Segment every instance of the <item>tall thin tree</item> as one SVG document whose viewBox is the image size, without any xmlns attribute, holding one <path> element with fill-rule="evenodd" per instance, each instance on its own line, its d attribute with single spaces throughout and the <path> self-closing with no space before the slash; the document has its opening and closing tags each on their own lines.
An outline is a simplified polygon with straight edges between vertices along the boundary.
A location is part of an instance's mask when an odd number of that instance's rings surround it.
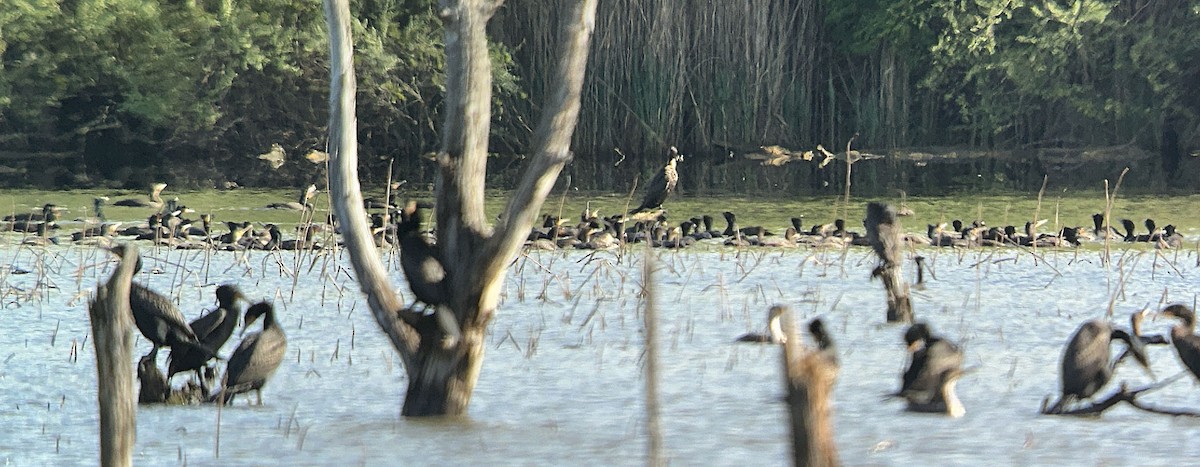
<svg viewBox="0 0 1200 467">
<path fill-rule="evenodd" d="M 438 12 L 445 24 L 446 88 L 442 146 L 437 156 L 437 239 L 451 297 L 430 316 L 403 307 L 380 261 L 368 229 L 357 174 L 357 146 L 354 94 L 355 90 L 348 0 L 324 0 L 330 33 L 331 63 L 330 128 L 331 194 L 355 271 L 374 317 L 400 354 L 410 380 L 402 412 L 403 416 L 464 415 L 482 364 L 485 330 L 497 308 L 507 266 L 519 251 L 533 221 L 563 166 L 571 159 L 570 144 L 579 113 L 580 97 L 597 0 L 571 0 L 562 21 L 557 78 L 549 90 L 531 147 L 533 154 L 522 178 L 495 226 L 490 225 L 484 210 L 485 182 L 491 99 L 491 64 L 487 49 L 486 24 L 503 0 L 442 0 Z"/>
</svg>

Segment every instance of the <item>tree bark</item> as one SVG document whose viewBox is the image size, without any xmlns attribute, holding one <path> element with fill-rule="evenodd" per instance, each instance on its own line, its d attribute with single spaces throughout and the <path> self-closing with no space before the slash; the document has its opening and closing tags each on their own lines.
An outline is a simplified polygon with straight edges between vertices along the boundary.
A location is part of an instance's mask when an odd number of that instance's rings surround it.
<svg viewBox="0 0 1200 467">
<path fill-rule="evenodd" d="M 908 283 L 902 279 L 901 256 L 902 229 L 894 208 L 889 205 L 873 202 L 868 204 L 865 225 L 869 242 L 880 260 L 878 265 L 872 273 L 872 277 L 879 277 L 883 283 L 887 294 L 887 321 L 912 323 L 914 319 Z"/>
<path fill-rule="evenodd" d="M 88 304 L 97 361 L 98 395 L 100 426 L 100 457 L 102 466 L 132 466 L 133 447 L 136 436 L 136 411 L 133 388 L 132 350 L 133 346 L 132 317 L 129 302 L 130 285 L 137 258 L 136 246 L 128 245 L 119 265 L 106 284 L 99 287 L 95 298 Z"/>
<path fill-rule="evenodd" d="M 830 403 L 839 365 L 823 352 L 804 348 L 795 328 L 791 311 L 785 307 L 780 316 L 787 338 L 783 348 L 783 361 L 785 373 L 785 386 L 789 408 L 793 449 L 793 464 L 797 466 L 823 467 L 839 465 L 833 433 Z"/>
<path fill-rule="evenodd" d="M 399 352 L 410 379 L 402 416 L 460 415 L 466 412 L 484 355 L 483 336 L 496 308 L 507 265 L 521 246 L 538 211 L 570 155 L 569 145 L 579 113 L 579 100 L 597 0 L 578 0 L 564 19 L 558 77 L 547 98 L 532 147 L 535 153 L 494 231 L 487 221 L 484 206 L 487 147 L 489 132 L 491 92 L 491 65 L 487 48 L 485 25 L 502 1 L 444 0 L 439 6 L 439 16 L 444 20 L 447 61 L 446 105 L 442 147 L 438 155 L 437 208 L 437 237 L 451 298 L 431 316 L 404 309 L 379 260 L 368 229 L 357 179 L 356 126 L 354 118 L 354 85 L 347 0 L 325 0 L 331 39 L 331 111 L 330 124 L 331 198 L 343 228 L 352 263 L 375 318 Z"/>
</svg>

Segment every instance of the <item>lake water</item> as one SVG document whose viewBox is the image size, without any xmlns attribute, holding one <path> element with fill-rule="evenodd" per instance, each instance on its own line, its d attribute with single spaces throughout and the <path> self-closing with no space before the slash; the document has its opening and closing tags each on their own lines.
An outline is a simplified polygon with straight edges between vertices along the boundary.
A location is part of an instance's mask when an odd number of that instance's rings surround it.
<svg viewBox="0 0 1200 467">
<path fill-rule="evenodd" d="M 836 441 L 847 465 L 1161 465 L 1186 463 L 1200 455 L 1200 443 L 1184 433 L 1200 433 L 1200 419 L 1173 418 L 1120 406 L 1095 419 L 1043 416 L 1037 412 L 1042 401 L 1058 391 L 1058 365 L 1063 344 L 1082 321 L 1104 316 L 1111 302 L 1121 325 L 1131 312 L 1163 299 L 1192 304 L 1200 273 L 1194 251 L 1115 250 L 1108 267 L 1097 250 L 921 249 L 936 275 L 914 298 L 914 312 L 937 332 L 962 342 L 971 371 L 957 385 L 967 413 L 962 419 L 905 412 L 902 403 L 882 396 L 897 389 L 905 358 L 901 326 L 885 324 L 883 286 L 867 279 L 875 261 L 865 247 L 842 251 L 712 248 L 656 252 L 662 419 L 667 457 L 673 465 L 776 465 L 786 463 L 790 451 L 778 347 L 733 342 L 739 334 L 763 329 L 770 304 L 791 304 L 799 320 L 823 316 L 837 343 L 842 366 L 835 392 Z M 142 247 L 148 271 L 137 278 L 158 291 L 173 291 L 189 320 L 213 307 L 215 286 L 234 281 L 251 300 L 271 299 L 289 339 L 288 358 L 264 390 L 264 407 L 249 406 L 244 398 L 218 412 L 216 406 L 138 406 L 135 463 L 153 465 L 381 465 L 644 465 L 647 435 L 643 403 L 640 247 L 620 258 L 615 252 L 531 252 L 510 269 L 502 306 L 491 325 L 483 368 L 467 418 L 453 421 L 399 418 L 406 378 L 395 353 L 372 319 L 343 258 L 307 257 L 299 262 L 292 253 L 185 252 Z M 0 262 L 32 273 L 1 276 L 0 349 L 0 462 L 17 465 L 95 464 L 98 456 L 95 366 L 85 299 L 113 267 L 104 253 L 85 247 L 7 247 L 0 251 Z M 1200 392 L 1190 376 L 1140 399 L 1161 406 L 1200 409 Z M 1168 345 L 1149 349 L 1156 376 L 1166 378 L 1184 369 Z M 1140 369 L 1126 364 L 1115 377 L 1138 387 L 1151 381 Z M 1146 332 L 1166 332 L 1170 321 L 1147 322 Z M 150 344 L 139 335 L 134 354 L 148 352 Z"/>
</svg>

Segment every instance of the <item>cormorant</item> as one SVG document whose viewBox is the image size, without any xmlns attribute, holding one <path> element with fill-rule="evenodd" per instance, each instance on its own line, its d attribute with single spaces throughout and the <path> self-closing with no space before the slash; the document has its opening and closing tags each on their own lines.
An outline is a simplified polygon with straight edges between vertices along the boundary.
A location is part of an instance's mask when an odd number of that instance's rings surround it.
<svg viewBox="0 0 1200 467">
<path fill-rule="evenodd" d="M 737 338 L 737 341 L 742 342 L 767 343 L 779 344 L 786 343 L 787 337 L 782 330 L 781 316 L 785 308 L 783 307 L 771 307 L 768 314 L 768 334 L 754 333 L 747 333 Z"/>
<path fill-rule="evenodd" d="M 216 352 L 225 344 L 233 333 L 241 314 L 240 308 L 236 304 L 236 300 L 245 298 L 235 286 L 226 284 L 218 287 L 215 293 L 218 301 L 218 308 L 188 324 L 191 329 L 203 346 Z M 178 373 L 186 371 L 195 371 L 201 382 L 201 387 L 204 387 L 204 381 L 200 373 L 209 359 L 203 353 L 190 348 L 172 349 L 168 367 L 168 378 Z"/>
<path fill-rule="evenodd" d="M 1173 326 L 1171 330 L 1171 341 L 1181 361 L 1193 375 L 1200 379 L 1200 336 L 1193 334 L 1196 320 L 1194 311 L 1190 307 L 1180 304 L 1174 304 L 1165 308 L 1160 314 L 1173 317 L 1180 320 L 1180 324 Z"/>
<path fill-rule="evenodd" d="M 669 149 L 668 160 L 666 164 L 655 176 L 647 186 L 646 192 L 640 205 L 632 213 L 644 212 L 660 208 L 670 194 L 674 191 L 678 181 L 677 163 L 684 158 L 673 145 Z"/>
<path fill-rule="evenodd" d="M 402 219 L 397 225 L 396 234 L 401 248 L 401 266 L 417 301 L 434 308 L 448 301 L 448 295 L 444 283 L 446 272 L 440 258 L 440 249 L 427 241 L 420 231 L 421 218 L 420 209 L 415 203 L 410 202 L 404 207 Z"/>
<path fill-rule="evenodd" d="M 39 222 L 51 219 L 51 213 L 63 210 L 63 208 L 48 202 L 37 212 L 31 212 L 5 216 L 3 220 L 8 221 L 26 221 Z"/>
<path fill-rule="evenodd" d="M 313 207 L 310 201 L 316 194 L 317 188 L 315 184 L 311 184 L 299 193 L 298 201 L 288 202 L 278 202 L 269 204 L 266 208 L 275 209 L 301 211 L 311 210 Z"/>
<path fill-rule="evenodd" d="M 287 341 L 286 335 L 277 322 L 272 305 L 267 302 L 261 302 L 251 306 L 245 313 L 246 328 L 260 317 L 264 317 L 262 331 L 250 334 L 243 338 L 228 360 L 224 387 L 213 399 L 228 403 L 235 395 L 253 390 L 256 394 L 258 405 L 262 405 L 261 389 L 277 369 L 285 356 Z"/>
<path fill-rule="evenodd" d="M 962 373 L 963 353 L 956 344 L 932 334 L 927 324 L 919 322 L 909 327 L 904 336 L 911 358 L 910 363 L 903 375 L 901 389 L 896 395 L 907 400 L 909 410 L 923 412 L 943 412 L 953 417 L 962 416 L 965 411 L 955 392 L 955 384 Z"/>
<path fill-rule="evenodd" d="M 1141 339 L 1121 329 L 1115 329 L 1106 321 L 1095 319 L 1083 323 L 1075 332 L 1069 341 L 1064 351 L 1061 362 L 1061 383 L 1062 395 L 1054 407 L 1060 409 L 1072 402 L 1090 398 L 1102 388 L 1111 378 L 1116 366 L 1120 360 L 1111 358 L 1111 344 L 1113 340 L 1124 340 L 1128 348 L 1139 364 L 1148 370 L 1149 362 Z"/>
<path fill-rule="evenodd" d="M 810 334 L 818 346 L 818 351 L 826 355 L 830 362 L 837 363 L 838 361 L 835 345 L 832 338 L 827 331 L 821 318 L 814 318 L 809 324 L 808 329 Z"/>
<path fill-rule="evenodd" d="M 164 204 L 160 193 L 168 186 L 164 183 L 154 183 L 151 188 L 149 199 L 135 198 L 130 198 L 119 200 L 112 204 L 116 206 L 133 207 L 144 207 L 161 208 Z"/>
<path fill-rule="evenodd" d="M 136 282 L 131 282 L 129 302 L 135 324 L 142 334 L 154 344 L 150 354 L 154 356 L 161 346 L 170 346 L 172 353 L 179 352 L 184 348 L 188 348 L 203 356 L 206 360 L 216 353 L 202 344 L 185 320 L 178 308 L 165 297 Z M 116 245 L 109 250 L 119 257 L 124 255 L 125 245 Z M 134 268 L 134 275 L 141 270 L 142 263 L 139 255 Z"/>
</svg>

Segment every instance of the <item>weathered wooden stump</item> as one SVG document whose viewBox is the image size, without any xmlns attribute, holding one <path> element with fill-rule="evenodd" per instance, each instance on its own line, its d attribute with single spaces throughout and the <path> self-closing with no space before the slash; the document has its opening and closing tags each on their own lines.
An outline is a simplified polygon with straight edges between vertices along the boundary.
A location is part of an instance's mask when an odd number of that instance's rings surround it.
<svg viewBox="0 0 1200 467">
<path fill-rule="evenodd" d="M 95 298 L 88 304 L 97 361 L 98 400 L 100 420 L 100 458 L 102 466 L 132 466 L 133 447 L 136 436 L 136 410 L 133 392 L 131 360 L 133 347 L 132 318 L 129 303 L 130 284 L 137 259 L 136 247 L 128 245 L 118 266 L 106 284 L 99 286 Z"/>
</svg>

